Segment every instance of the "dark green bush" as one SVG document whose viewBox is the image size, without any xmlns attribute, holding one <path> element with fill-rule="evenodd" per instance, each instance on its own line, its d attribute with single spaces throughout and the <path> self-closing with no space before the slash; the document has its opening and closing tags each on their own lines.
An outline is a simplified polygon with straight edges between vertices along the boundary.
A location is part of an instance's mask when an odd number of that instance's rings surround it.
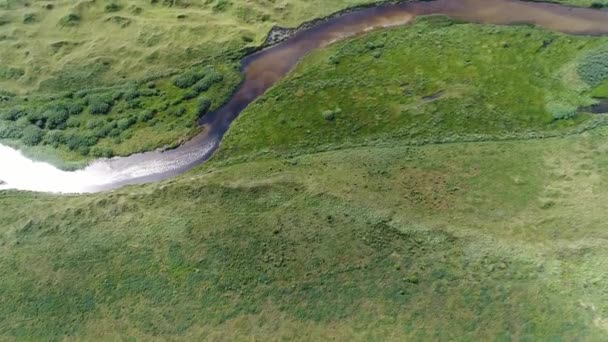
<svg viewBox="0 0 608 342">
<path fill-rule="evenodd" d="M 22 117 L 24 117 L 28 115 L 28 111 L 26 109 L 19 107 L 15 107 L 4 111 L 0 114 L 0 119 L 4 120 L 15 121 Z"/>
<path fill-rule="evenodd" d="M 69 27 L 76 26 L 80 23 L 81 17 L 77 14 L 72 13 L 67 15 L 60 19 L 60 22 L 59 22 L 61 26 Z"/>
<path fill-rule="evenodd" d="M 140 99 L 133 99 L 126 102 L 126 107 L 129 109 L 135 109 L 142 108 L 143 106 L 143 104 Z"/>
<path fill-rule="evenodd" d="M 105 94 L 91 95 L 87 96 L 86 101 L 89 106 L 89 112 L 92 114 L 106 114 L 110 112 L 114 103 L 116 100 L 117 96 L 122 96 L 122 93 L 116 93 L 114 94 Z"/>
<path fill-rule="evenodd" d="M 182 100 L 186 101 L 189 100 L 193 99 L 197 97 L 198 97 L 198 92 L 197 92 L 193 90 L 189 90 L 191 91 L 187 91 L 182 97 Z"/>
<path fill-rule="evenodd" d="M 146 110 L 140 114 L 140 121 L 145 122 L 147 122 L 153 119 L 156 113 L 155 111 L 151 110 Z"/>
<path fill-rule="evenodd" d="M 56 109 L 54 110 L 49 110 L 43 113 L 43 115 L 46 119 L 46 127 L 49 129 L 64 129 L 66 125 L 66 122 L 69 118 L 69 113 L 65 110 Z"/>
<path fill-rule="evenodd" d="M 123 131 L 129 128 L 137 122 L 137 119 L 134 117 L 127 117 L 129 118 L 124 118 L 119 120 L 116 122 L 117 126 L 117 128 L 121 131 Z"/>
<path fill-rule="evenodd" d="M 40 128 L 45 128 L 47 118 L 44 113 L 37 111 L 30 111 L 27 116 L 27 120 L 32 124 L 36 125 Z"/>
<path fill-rule="evenodd" d="M 85 126 L 86 128 L 90 130 L 105 126 L 104 125 L 105 123 L 106 122 L 102 119 L 94 118 L 95 119 L 88 120 Z"/>
<path fill-rule="evenodd" d="M 45 135 L 43 141 L 47 144 L 57 148 L 61 145 L 64 144 L 64 133 L 61 131 L 55 130 L 51 130 L 53 131 L 48 131 Z"/>
<path fill-rule="evenodd" d="M 203 68 L 198 67 L 190 69 L 179 75 L 175 77 L 173 81 L 174 85 L 178 87 L 183 89 L 188 88 L 196 84 L 200 81 L 204 81 L 204 84 L 197 85 L 197 89 L 207 87 L 205 90 L 196 90 L 200 92 L 207 90 L 213 83 L 220 81 L 223 77 L 211 66 L 207 66 Z"/>
<path fill-rule="evenodd" d="M 109 13 L 116 12 L 120 11 L 122 8 L 122 6 L 116 3 L 110 3 L 105 6 L 105 12 Z"/>
<path fill-rule="evenodd" d="M 159 95 L 159 91 L 156 89 L 143 89 L 138 91 L 140 95 L 140 96 L 145 97 L 157 96 Z"/>
<path fill-rule="evenodd" d="M 21 137 L 21 141 L 27 145 L 32 146 L 38 145 L 42 140 L 44 136 L 44 131 L 42 130 L 38 127 L 34 125 L 30 125 L 24 129 Z"/>
<path fill-rule="evenodd" d="M 32 13 L 28 13 L 24 15 L 23 23 L 26 24 L 31 24 L 36 22 L 37 21 L 37 17 L 36 14 Z"/>
<path fill-rule="evenodd" d="M 110 158 L 114 156 L 114 152 L 111 148 L 107 147 L 100 147 L 96 146 L 92 148 L 90 152 L 93 157 L 98 158 Z"/>
<path fill-rule="evenodd" d="M 89 105 L 89 110 L 91 114 L 106 114 L 110 112 L 111 110 L 111 106 L 109 103 L 101 102 L 94 102 Z"/>
<path fill-rule="evenodd" d="M 198 101 L 197 106 L 197 113 L 200 117 L 201 116 L 207 113 L 209 110 L 211 106 L 211 102 L 210 100 L 205 98 L 202 98 Z"/>
<path fill-rule="evenodd" d="M 186 109 L 183 107 L 179 107 L 174 110 L 172 114 L 177 117 L 181 117 L 182 116 L 186 113 Z"/>
<path fill-rule="evenodd" d="M 207 91 L 212 86 L 216 83 L 220 82 L 223 80 L 223 76 L 219 73 L 213 69 L 210 69 L 204 78 L 199 81 L 195 84 L 193 88 L 196 92 L 201 93 Z"/>
<path fill-rule="evenodd" d="M 185 89 L 190 87 L 200 80 L 206 75 L 205 70 L 200 68 L 196 68 L 187 71 L 175 77 L 172 83 L 179 88 Z"/>
<path fill-rule="evenodd" d="M 91 130 L 91 134 L 98 139 L 101 139 L 106 137 L 109 136 L 110 132 L 114 128 L 109 125 L 103 125 L 99 127 L 97 127 Z"/>
<path fill-rule="evenodd" d="M 18 139 L 21 137 L 22 133 L 22 128 L 18 127 L 15 123 L 9 122 L 0 122 L 0 139 Z"/>
<path fill-rule="evenodd" d="M 84 108 L 80 103 L 74 102 L 66 102 L 64 105 L 64 106 L 67 111 L 69 115 L 77 115 L 81 113 L 84 109 Z"/>
<path fill-rule="evenodd" d="M 84 148 L 88 148 L 94 145 L 98 142 L 98 138 L 97 138 L 90 133 L 71 132 L 66 134 L 64 138 L 64 142 L 70 150 L 76 150 L 80 151 Z"/>
<path fill-rule="evenodd" d="M 578 72 L 581 78 L 591 86 L 597 86 L 608 79 L 608 47 L 604 47 L 588 54 L 581 59 L 578 66 Z"/>
<path fill-rule="evenodd" d="M 127 101 L 135 99 L 139 97 L 140 97 L 140 95 L 139 91 L 135 89 L 132 89 L 124 93 L 124 99 Z"/>
</svg>

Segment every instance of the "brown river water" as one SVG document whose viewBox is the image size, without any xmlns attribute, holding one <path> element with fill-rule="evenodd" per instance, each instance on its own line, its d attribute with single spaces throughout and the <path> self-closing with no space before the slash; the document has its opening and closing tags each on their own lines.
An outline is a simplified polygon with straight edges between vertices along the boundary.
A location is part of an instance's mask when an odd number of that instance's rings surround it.
<svg viewBox="0 0 608 342">
<path fill-rule="evenodd" d="M 24 160 L 22 168 L 30 171 L 17 170 L 7 175 L 0 169 L 0 179 L 6 183 L 0 187 L 26 190 L 70 193 L 106 191 L 125 185 L 159 181 L 182 173 L 210 158 L 234 119 L 253 101 L 288 73 L 302 57 L 314 50 L 328 45 L 333 42 L 379 28 L 406 24 L 419 15 L 442 14 L 458 20 L 477 23 L 505 25 L 518 24 L 531 24 L 559 32 L 580 35 L 599 35 L 608 33 L 608 11 L 569 7 L 546 3 L 537 3 L 512 0 L 437 0 L 420 2 L 406 2 L 359 9 L 329 19 L 311 27 L 300 31 L 281 43 L 246 57 L 242 61 L 244 80 L 236 92 L 225 105 L 198 120 L 203 127 L 202 133 L 174 150 L 142 153 L 126 157 L 95 161 L 85 169 L 73 172 L 53 171 L 54 176 L 36 175 L 36 168 L 47 173 L 49 165 Z M 36 183 L 26 178 L 37 177 Z M 11 158 L 17 158 L 12 153 Z"/>
</svg>

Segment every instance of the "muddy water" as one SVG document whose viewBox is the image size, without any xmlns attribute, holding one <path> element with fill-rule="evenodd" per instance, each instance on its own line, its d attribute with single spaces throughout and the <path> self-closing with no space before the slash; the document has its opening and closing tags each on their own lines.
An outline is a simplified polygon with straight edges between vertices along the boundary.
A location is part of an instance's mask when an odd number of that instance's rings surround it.
<svg viewBox="0 0 608 342">
<path fill-rule="evenodd" d="M 493 24 L 532 24 L 564 33 L 594 35 L 608 33 L 608 12 L 581 8 L 572 8 L 553 4 L 524 2 L 512 0 L 438 0 L 429 2 L 410 2 L 384 5 L 354 11 L 328 20 L 308 29 L 299 32 L 280 44 L 249 56 L 243 59 L 244 82 L 226 105 L 198 120 L 204 129 L 201 134 L 185 144 L 171 151 L 142 153 L 128 157 L 94 162 L 89 167 L 72 173 L 60 172 L 53 177 L 47 177 L 48 165 L 39 163 L 29 166 L 30 172 L 24 176 L 20 176 L 18 171 L 7 177 L 4 162 L 0 168 L 0 180 L 5 182 L 0 188 L 14 188 L 38 191 L 63 192 L 92 192 L 108 190 L 124 185 L 162 180 L 184 172 L 208 159 L 213 153 L 232 122 L 244 108 L 289 72 L 302 57 L 311 51 L 339 40 L 377 28 L 407 24 L 416 16 L 434 14 L 443 14 L 462 21 Z M 26 177 L 35 177 L 37 182 L 29 181 Z M 70 178 L 77 178 L 79 183 L 70 182 Z"/>
</svg>

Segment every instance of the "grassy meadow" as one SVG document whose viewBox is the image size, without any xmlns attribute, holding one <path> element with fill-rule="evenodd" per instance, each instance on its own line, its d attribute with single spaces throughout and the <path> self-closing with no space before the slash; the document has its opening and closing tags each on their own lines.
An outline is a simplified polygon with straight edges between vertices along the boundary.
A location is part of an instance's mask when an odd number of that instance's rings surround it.
<svg viewBox="0 0 608 342">
<path fill-rule="evenodd" d="M 207 163 L 171 180 L 91 195 L 61 196 L 13 191 L 0 191 L 0 340 L 162 340 L 515 341 L 604 341 L 608 336 L 608 260 L 606 220 L 608 201 L 608 126 L 605 117 L 577 110 L 608 94 L 607 38 L 574 37 L 525 26 L 502 27 L 456 23 L 441 17 L 429 17 L 405 27 L 373 32 L 312 53 L 285 79 L 256 101 L 234 122 L 217 154 Z M 77 133 L 90 122 L 101 122 L 86 130 L 116 130 L 121 119 L 136 117 L 117 137 L 101 137 L 86 152 L 59 145 L 65 154 L 89 158 L 95 153 L 127 153 L 135 148 L 125 136 L 154 145 L 163 129 L 175 125 L 162 138 L 165 144 L 191 133 L 192 127 L 177 120 L 193 120 L 192 111 L 216 107 L 240 78 L 231 60 L 218 58 L 154 80 L 119 83 L 55 98 L 42 128 L 27 115 L 0 120 L 0 127 L 28 122 L 49 136 L 56 113 L 80 107 L 79 126 L 66 119 L 64 134 Z M 251 6 L 272 19 L 243 26 L 258 34 L 247 44 L 235 30 L 237 47 L 258 43 L 271 21 L 290 24 L 358 2 L 326 2 L 260 1 L 205 1 L 186 7 L 138 3 L 142 9 L 123 30 L 132 30 L 138 25 L 175 25 L 180 12 L 185 26 L 209 25 L 193 15 L 215 13 L 210 20 L 242 20 L 243 6 Z M 72 2 L 57 1 L 49 11 L 59 11 L 52 24 L 75 8 Z M 91 13 L 106 13 L 106 2 L 89 2 Z M 81 19 L 102 23 L 106 15 L 82 14 Z M 109 13 L 136 13 L 130 2 Z M 145 111 L 168 102 L 168 107 L 147 118 Z M 32 94 L 29 108 L 47 104 Z M 7 1 L 17 11 L 26 11 L 21 1 Z M 181 29 L 172 33 L 176 43 L 188 30 Z M 190 44 L 215 41 L 204 35 Z M 32 2 L 29 8 L 42 8 L 47 2 Z M 163 114 L 185 107 L 182 115 Z M 29 86 L 13 82 L 21 91 Z"/>
<path fill-rule="evenodd" d="M 401 144 L 362 147 L 313 154 L 229 164 L 214 162 L 170 182 L 129 188 L 105 194 L 66 197 L 8 192 L 0 193 L 0 260 L 1 336 L 7 339 L 203 339 L 396 340 L 573 340 L 602 341 L 607 335 L 608 301 L 604 286 L 608 272 L 605 222 L 607 129 L 599 129 L 582 135 L 531 141 L 460 143 L 414 147 Z"/>
<path fill-rule="evenodd" d="M 525 26 L 507 27 L 455 23 L 441 16 L 418 19 L 413 25 L 374 32 L 363 37 L 343 41 L 307 56 L 292 73 L 244 111 L 222 144 L 220 155 L 235 156 L 261 150 L 288 154 L 296 146 L 302 149 L 317 149 L 324 144 L 328 147 L 396 139 L 416 144 L 431 142 L 493 140 L 567 134 L 605 123 L 604 118 L 580 112 L 579 108 L 595 102 L 593 96 L 604 90 L 606 84 L 601 84 L 608 67 L 601 62 L 608 59 L 607 38 L 575 37 Z"/>
</svg>

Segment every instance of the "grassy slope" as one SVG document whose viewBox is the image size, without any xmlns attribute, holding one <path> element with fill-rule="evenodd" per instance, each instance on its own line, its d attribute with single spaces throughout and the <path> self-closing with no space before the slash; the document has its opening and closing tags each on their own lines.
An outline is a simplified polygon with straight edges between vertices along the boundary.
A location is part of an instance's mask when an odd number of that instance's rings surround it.
<svg viewBox="0 0 608 342">
<path fill-rule="evenodd" d="M 54 196 L 6 193 L 0 196 L 2 228 L 0 254 L 3 337 L 74 337 L 81 339 L 121 337 L 257 338 L 420 339 L 529 339 L 600 340 L 604 333 L 608 299 L 602 285 L 608 270 L 603 213 L 606 209 L 606 130 L 589 135 L 530 142 L 472 143 L 417 147 L 370 147 L 225 166 L 210 164 L 198 172 L 164 184 L 129 188 L 114 193 L 58 199 Z"/>
<path fill-rule="evenodd" d="M 394 138 L 416 142 L 431 140 L 477 140 L 500 137 L 537 135 L 540 131 L 552 134 L 571 131 L 573 126 L 591 124 L 589 115 L 576 115 L 578 107 L 591 102 L 588 87 L 578 79 L 573 61 L 590 50 L 607 44 L 606 38 L 572 37 L 527 27 L 503 27 L 462 24 L 455 25 L 440 16 L 419 20 L 414 25 L 373 33 L 364 37 L 342 42 L 312 54 L 303 60 L 293 72 L 262 99 L 252 104 L 241 116 L 238 124 L 224 141 L 220 155 L 246 154 L 263 149 L 275 151 L 290 150 L 295 146 L 314 148 L 326 144 L 355 143 L 365 140 L 383 140 Z M 327 120 L 327 112 L 334 117 Z"/>
<path fill-rule="evenodd" d="M 607 333 L 608 303 L 604 286 L 608 272 L 605 229 L 608 129 L 600 128 L 575 136 L 525 141 L 460 143 L 414 147 L 393 137 L 403 115 L 376 121 L 372 109 L 355 117 L 376 131 L 356 130 L 349 136 L 356 142 L 378 138 L 362 147 L 307 154 L 321 144 L 344 144 L 346 109 L 353 92 L 345 91 L 344 109 L 333 122 L 324 121 L 318 109 L 302 112 L 288 108 L 292 97 L 274 98 L 295 82 L 327 72 L 326 57 L 338 50 L 348 52 L 383 34 L 376 33 L 311 56 L 296 73 L 238 119 L 227 138 L 223 154 L 200 168 L 171 181 L 122 189 L 108 194 L 66 197 L 8 192 L 0 193 L 0 318 L 0 335 L 8 339 L 70 336 L 76 339 L 150 338 L 231 339 L 323 339 L 532 340 L 604 340 Z M 380 59 L 371 59 L 369 51 L 346 58 L 340 63 L 371 67 L 391 56 L 389 39 L 401 40 L 411 31 L 445 35 L 452 31 L 490 40 L 486 52 L 506 65 L 521 42 L 520 35 L 531 32 L 530 44 L 540 44 L 547 33 L 538 30 L 515 28 L 472 30 L 470 25 L 429 27 L 428 20 L 410 28 L 391 31 Z M 264 145 L 254 133 L 249 141 L 240 132 L 253 129 L 251 114 L 268 102 L 291 111 L 292 140 L 270 146 L 285 152 L 281 157 L 250 158 Z M 518 110 L 486 122 L 490 134 L 500 133 L 500 121 L 517 125 L 513 129 L 546 128 L 548 114 L 541 100 L 529 120 Z M 435 115 L 419 97 L 435 90 L 430 87 L 414 95 L 382 99 L 369 104 L 382 108 L 384 102 L 417 100 L 419 127 L 433 131 L 426 118 Z M 550 63 L 568 58 L 571 44 L 596 44 L 558 37 L 553 44 L 562 48 L 564 57 L 546 48 L 542 71 L 550 76 L 562 69 Z M 454 125 L 438 125 L 440 134 L 482 130 L 474 119 Z M 542 83 L 525 91 L 567 93 L 560 83 L 567 71 L 554 82 Z M 270 116 L 260 118 L 256 128 L 262 132 L 286 130 Z M 382 67 L 376 69 L 365 93 L 373 93 L 384 87 Z M 310 126 L 317 144 L 302 144 L 297 130 Z M 510 48 L 489 49 L 506 35 Z M 500 68 L 484 68 L 486 77 L 502 75 Z M 426 56 L 450 49 L 437 47 Z M 578 94 L 563 98 L 579 102 Z M 329 134 L 330 140 L 313 132 L 318 131 Z"/>
<path fill-rule="evenodd" d="M 0 59 L 10 63 L 2 67 L 12 67 L 25 71 L 24 76 L 17 79 L 5 79 L 0 82 L 1 89 L 18 92 L 37 89 L 42 82 L 44 90 L 57 91 L 56 86 L 61 84 L 60 79 L 71 73 L 77 74 L 98 63 L 99 58 L 106 58 L 111 68 L 97 74 L 93 73 L 83 81 L 88 86 L 127 80 L 135 80 L 172 70 L 179 70 L 203 59 L 235 50 L 247 46 L 259 45 L 271 26 L 275 24 L 294 26 L 306 20 L 329 14 L 345 7 L 366 2 L 365 0 L 316 1 L 293 1 L 276 3 L 262 0 L 232 1 L 217 0 L 197 2 L 168 1 L 145 2 L 128 0 L 114 1 L 52 1 L 53 9 L 46 9 L 47 2 L 35 2 L 11 0 L 3 6 L 9 10 L 3 12 L 2 17 L 5 24 L 0 27 Z M 61 19 L 71 13 L 79 15 L 81 19 L 75 26 L 60 25 Z M 27 14 L 35 14 L 34 22 L 24 22 Z M 105 9 L 110 4 L 119 4 L 118 10 L 112 11 Z M 125 18 L 121 21 L 111 19 L 116 17 Z"/>
</svg>

